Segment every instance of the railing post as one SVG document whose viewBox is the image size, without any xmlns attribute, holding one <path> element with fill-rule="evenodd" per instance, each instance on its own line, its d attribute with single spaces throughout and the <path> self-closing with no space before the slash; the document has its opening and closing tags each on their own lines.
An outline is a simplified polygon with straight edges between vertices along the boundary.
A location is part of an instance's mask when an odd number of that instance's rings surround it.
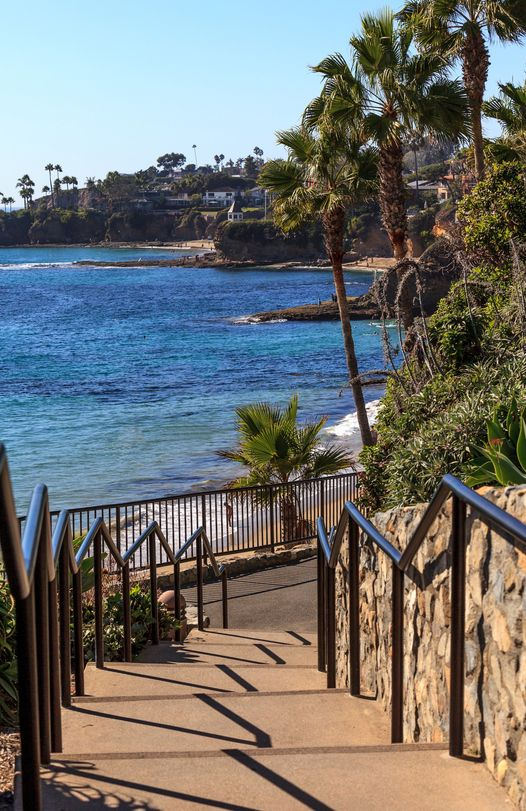
<svg viewBox="0 0 526 811">
<path fill-rule="evenodd" d="M 318 665 L 318 671 L 325 672 L 326 663 L 325 650 L 326 637 L 325 622 L 325 580 L 324 576 L 325 562 L 323 552 L 321 545 L 318 540 L 317 551 L 317 623 Z"/>
<path fill-rule="evenodd" d="M 99 530 L 95 536 L 93 548 L 94 552 L 94 589 L 95 611 L 95 658 L 96 666 L 99 670 L 104 668 L 104 649 L 103 626 L 103 605 L 102 582 L 102 534 Z"/>
<path fill-rule="evenodd" d="M 454 495 L 452 507 L 452 554 L 451 577 L 451 606 L 450 691 L 449 752 L 452 757 L 462 757 L 464 748 L 464 670 L 465 626 L 465 587 L 466 565 L 466 504 Z"/>
<path fill-rule="evenodd" d="M 128 663 L 132 661 L 131 607 L 130 592 L 130 580 L 129 559 L 122 569 L 122 586 L 123 608 L 123 622 L 124 644 L 124 661 Z"/>
<path fill-rule="evenodd" d="M 84 657 L 83 634 L 82 597 L 82 574 L 80 568 L 73 576 L 73 619 L 74 641 L 75 669 L 75 695 L 80 696 L 84 695 Z"/>
<path fill-rule="evenodd" d="M 228 585 L 227 570 L 224 568 L 221 574 L 222 586 L 222 602 L 223 624 L 223 629 L 228 629 L 229 625 L 228 620 Z"/>
<path fill-rule="evenodd" d="M 177 562 L 174 566 L 174 615 L 180 626 L 175 630 L 175 642 L 182 642 L 181 617 L 181 602 L 180 579 L 180 561 Z"/>
<path fill-rule="evenodd" d="M 159 617 L 157 593 L 157 577 L 156 554 L 156 535 L 152 532 L 149 537 L 149 556 L 150 586 L 151 610 L 152 615 L 151 638 L 152 644 L 156 645 L 159 644 L 160 635 L 159 634 Z"/>
<path fill-rule="evenodd" d="M 206 533 L 206 504 L 204 492 L 201 497 L 201 525 Z M 204 566 L 206 567 L 208 562 L 207 557 L 206 547 L 204 547 L 203 552 L 203 558 Z"/>
<path fill-rule="evenodd" d="M 196 542 L 196 552 L 197 574 L 197 586 L 198 628 L 201 632 L 204 628 L 204 616 L 203 593 L 203 571 L 202 548 L 202 538 L 200 534 Z"/>
<path fill-rule="evenodd" d="M 335 600 L 335 569 L 327 565 L 327 606 L 328 610 L 327 619 L 327 688 L 336 688 L 336 633 Z"/>
<path fill-rule="evenodd" d="M 38 689 L 41 763 L 46 764 L 50 763 L 51 746 L 50 668 L 49 653 L 49 606 L 47 560 L 47 550 L 44 543 L 40 542 L 38 552 L 34 579 L 35 599 L 37 672 L 38 676 Z"/>
<path fill-rule="evenodd" d="M 32 590 L 28 597 L 16 602 L 17 651 L 19 699 L 19 719 L 21 742 L 21 764 L 23 808 L 42 811 L 42 802 L 40 778 L 40 735 L 37 668 L 36 650 L 37 650 L 34 594 Z"/>
<path fill-rule="evenodd" d="M 273 485 L 269 485 L 269 509 L 270 531 L 270 541 L 271 551 L 274 552 L 275 548 L 275 513 L 274 494 L 274 490 Z"/>
<path fill-rule="evenodd" d="M 66 708 L 71 707 L 71 642 L 70 619 L 70 582 L 69 559 L 69 550 L 67 544 L 71 537 L 68 530 L 60 551 L 58 576 L 59 580 L 59 610 L 60 632 L 60 662 L 61 684 L 61 695 L 62 705 Z"/>
<path fill-rule="evenodd" d="M 48 606 L 49 628 L 49 651 L 50 673 L 50 718 L 51 752 L 62 752 L 61 700 L 61 668 L 59 650 L 59 629 L 58 606 L 57 578 L 56 573 L 54 579 L 48 583 Z"/>
<path fill-rule="evenodd" d="M 359 591 L 359 532 L 358 527 L 350 517 L 348 530 L 349 538 L 349 672 L 350 694 L 354 696 L 359 696 L 361 687 L 360 668 L 360 614 Z"/>
<path fill-rule="evenodd" d="M 391 686 L 392 692 L 391 701 L 392 705 L 391 722 L 391 743 L 403 743 L 403 649 L 404 627 L 404 573 L 393 560 L 392 567 L 392 661 Z"/>
</svg>

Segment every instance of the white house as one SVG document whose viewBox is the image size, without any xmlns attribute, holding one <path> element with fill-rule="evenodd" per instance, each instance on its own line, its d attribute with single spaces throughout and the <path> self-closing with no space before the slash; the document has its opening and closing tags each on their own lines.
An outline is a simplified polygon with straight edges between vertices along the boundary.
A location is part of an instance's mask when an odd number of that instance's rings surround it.
<svg viewBox="0 0 526 811">
<path fill-rule="evenodd" d="M 244 216 L 241 205 L 239 199 L 235 199 L 228 211 L 228 221 L 242 221 Z"/>
<path fill-rule="evenodd" d="M 225 187 L 223 188 L 219 188 L 212 191 L 206 191 L 203 195 L 203 203 L 210 206 L 224 207 L 232 203 L 236 196 L 236 189 Z"/>
</svg>

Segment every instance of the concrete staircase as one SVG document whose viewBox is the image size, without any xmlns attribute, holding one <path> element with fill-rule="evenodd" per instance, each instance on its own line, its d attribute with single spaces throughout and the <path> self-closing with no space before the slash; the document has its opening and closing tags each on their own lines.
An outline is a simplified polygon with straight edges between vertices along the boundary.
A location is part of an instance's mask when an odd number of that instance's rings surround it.
<svg viewBox="0 0 526 811">
<path fill-rule="evenodd" d="M 64 751 L 44 774 L 44 806 L 48 811 L 78 809 L 227 809 L 234 811 L 297 809 L 337 809 L 359 811 L 422 809 L 494 811 L 512 806 L 481 764 L 450 759 L 443 745 L 389 745 L 388 718 L 374 700 L 350 698 L 344 691 L 325 689 L 325 676 L 317 672 L 315 635 L 303 633 L 238 629 L 193 631 L 184 644 L 164 644 L 146 649 L 138 663 L 108 665 L 103 671 L 89 665 L 86 674 L 86 696 L 75 700 L 72 709 L 63 711 Z"/>
</svg>

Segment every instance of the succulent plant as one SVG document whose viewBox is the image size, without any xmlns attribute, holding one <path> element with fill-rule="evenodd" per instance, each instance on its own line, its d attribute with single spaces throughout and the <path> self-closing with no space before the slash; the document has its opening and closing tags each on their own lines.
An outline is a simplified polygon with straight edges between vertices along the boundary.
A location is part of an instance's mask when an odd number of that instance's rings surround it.
<svg viewBox="0 0 526 811">
<path fill-rule="evenodd" d="M 471 488 L 487 484 L 498 484 L 503 486 L 515 484 L 526 484 L 526 408 L 519 409 L 517 402 L 514 398 L 505 415 L 501 410 L 497 410 L 492 419 L 487 422 L 487 441 L 481 446 L 475 446 L 474 451 L 477 455 L 470 462 L 466 482 Z"/>
</svg>

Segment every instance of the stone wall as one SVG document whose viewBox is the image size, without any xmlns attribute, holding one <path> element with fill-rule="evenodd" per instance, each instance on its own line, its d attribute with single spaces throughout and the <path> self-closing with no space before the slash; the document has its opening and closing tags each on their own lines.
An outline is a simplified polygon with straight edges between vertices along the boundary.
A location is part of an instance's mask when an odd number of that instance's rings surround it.
<svg viewBox="0 0 526 811">
<path fill-rule="evenodd" d="M 471 536 L 467 556 L 465 721 L 466 753 L 483 756 L 494 777 L 506 787 L 513 802 L 526 811 L 526 555 L 476 520 L 469 519 Z M 404 650 L 404 741 L 446 741 L 448 733 L 450 609 L 449 599 L 451 503 L 442 510 L 414 562 L 414 571 L 406 578 Z M 390 711 L 391 619 L 391 562 L 365 543 L 360 554 L 361 586 L 361 639 L 362 691 L 376 696 Z M 348 550 L 345 543 L 337 572 L 337 682 L 339 687 L 348 686 Z M 373 523 L 399 549 L 404 549 L 426 506 L 426 504 L 375 515 Z M 501 490 L 486 489 L 484 496 L 526 523 L 526 487 Z"/>
</svg>

